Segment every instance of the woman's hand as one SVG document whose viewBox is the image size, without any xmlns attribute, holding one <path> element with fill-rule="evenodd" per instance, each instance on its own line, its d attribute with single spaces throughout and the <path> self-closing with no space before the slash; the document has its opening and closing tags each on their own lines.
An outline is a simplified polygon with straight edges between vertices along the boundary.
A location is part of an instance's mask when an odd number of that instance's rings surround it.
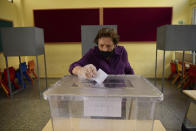
<svg viewBox="0 0 196 131">
<path fill-rule="evenodd" d="M 78 75 L 79 78 L 88 79 L 92 78 L 92 77 L 96 76 L 97 71 L 95 66 L 91 64 L 89 64 L 83 67 L 78 66 L 73 69 L 73 73 L 77 75 Z"/>
</svg>

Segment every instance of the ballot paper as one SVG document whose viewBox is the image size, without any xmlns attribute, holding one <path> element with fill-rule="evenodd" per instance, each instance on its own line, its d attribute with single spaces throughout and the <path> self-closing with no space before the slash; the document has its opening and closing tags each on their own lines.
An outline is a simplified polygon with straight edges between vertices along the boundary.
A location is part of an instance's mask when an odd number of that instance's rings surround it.
<svg viewBox="0 0 196 131">
<path fill-rule="evenodd" d="M 91 116 L 108 117 L 121 117 L 121 111 L 122 113 L 121 109 L 122 110 L 121 108 L 122 98 L 116 97 L 108 98 L 110 97 L 104 98 L 106 97 L 87 97 L 84 101 L 84 116 Z"/>
<path fill-rule="evenodd" d="M 91 79 L 96 81 L 98 84 L 102 84 L 105 79 L 106 79 L 108 75 L 101 69 L 100 68 L 97 72 L 96 76 L 92 78 Z"/>
</svg>

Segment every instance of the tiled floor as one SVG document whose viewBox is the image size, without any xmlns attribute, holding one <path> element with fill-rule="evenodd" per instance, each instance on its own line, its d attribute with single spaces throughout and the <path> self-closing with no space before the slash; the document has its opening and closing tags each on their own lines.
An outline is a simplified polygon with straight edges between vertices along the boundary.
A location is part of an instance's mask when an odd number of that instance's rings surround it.
<svg viewBox="0 0 196 131">
<path fill-rule="evenodd" d="M 161 120 L 162 123 L 167 130 L 168 131 L 179 131 L 181 130 L 181 126 L 184 118 L 185 113 L 189 103 L 188 101 L 188 97 L 187 97 L 182 93 L 181 93 L 180 89 L 173 87 L 169 81 L 167 81 L 165 82 L 164 95 L 164 101 L 158 104 L 157 105 L 156 111 L 155 114 L 155 119 L 160 120 Z M 158 87 L 160 88 L 161 86 L 161 82 L 159 81 Z"/>
<path fill-rule="evenodd" d="M 0 131 L 41 131 L 41 130 L 45 125 L 50 118 L 49 106 L 47 101 L 42 98 L 40 99 L 36 81 L 35 81 L 33 86 L 28 84 L 28 81 L 27 84 L 28 87 L 21 92 L 16 95 L 15 95 L 13 99 L 9 99 L 4 93 L 2 89 L 0 89 Z M 157 104 L 155 114 L 155 119 L 161 120 L 164 126 L 167 130 L 168 131 L 180 131 L 186 108 L 187 104 L 187 97 L 183 94 L 177 89 L 171 86 L 170 82 L 166 81 L 165 85 L 164 94 L 164 101 L 160 103 Z M 59 79 L 49 79 L 48 81 L 49 85 L 56 82 Z M 44 89 L 45 87 L 45 81 L 41 79 L 41 88 Z M 158 81 L 158 86 L 160 89 L 160 81 Z M 153 82 L 153 80 L 149 81 Z"/>
</svg>

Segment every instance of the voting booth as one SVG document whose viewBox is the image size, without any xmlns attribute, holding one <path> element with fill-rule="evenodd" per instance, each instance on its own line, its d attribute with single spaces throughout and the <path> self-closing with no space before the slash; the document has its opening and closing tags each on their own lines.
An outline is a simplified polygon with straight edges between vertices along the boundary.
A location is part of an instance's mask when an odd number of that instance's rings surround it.
<svg viewBox="0 0 196 131">
<path fill-rule="evenodd" d="M 146 79 L 144 77 L 135 75 L 110 75 L 105 79 L 103 83 L 99 84 L 97 82 L 90 80 L 82 80 L 75 76 L 70 75 L 66 76 L 54 84 L 47 90 L 43 94 L 44 98 L 48 100 L 50 107 L 52 123 L 54 131 L 120 131 L 153 131 L 154 114 L 156 103 L 163 100 L 163 94 Z"/>
</svg>

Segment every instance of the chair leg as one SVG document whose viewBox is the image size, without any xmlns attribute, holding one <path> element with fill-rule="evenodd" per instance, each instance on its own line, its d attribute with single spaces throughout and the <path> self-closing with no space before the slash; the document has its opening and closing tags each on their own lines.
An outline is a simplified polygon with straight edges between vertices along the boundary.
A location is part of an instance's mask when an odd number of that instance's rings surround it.
<svg viewBox="0 0 196 131">
<path fill-rule="evenodd" d="M 33 86 L 33 78 L 31 76 L 29 71 L 26 72 L 26 73 L 29 78 L 31 79 L 32 83 Z"/>
<path fill-rule="evenodd" d="M 174 73 L 171 73 L 168 78 L 168 80 L 172 80 L 170 79 L 173 77 Z"/>
<path fill-rule="evenodd" d="M 35 72 L 33 70 L 32 72 L 36 79 L 38 78 Z"/>
<path fill-rule="evenodd" d="M 189 77 L 188 76 L 186 73 L 182 81 L 181 80 L 177 86 L 177 88 L 183 87 L 183 83 L 184 85 L 185 83 Z"/>
<path fill-rule="evenodd" d="M 188 85 L 190 85 L 191 80 L 189 78 L 184 84 L 183 89 L 186 89 Z"/>
<path fill-rule="evenodd" d="M 7 96 L 9 96 L 9 93 L 1 81 L 0 84 Z"/>
<path fill-rule="evenodd" d="M 180 76 L 178 73 L 177 75 L 172 82 L 173 86 L 179 78 Z"/>
</svg>

